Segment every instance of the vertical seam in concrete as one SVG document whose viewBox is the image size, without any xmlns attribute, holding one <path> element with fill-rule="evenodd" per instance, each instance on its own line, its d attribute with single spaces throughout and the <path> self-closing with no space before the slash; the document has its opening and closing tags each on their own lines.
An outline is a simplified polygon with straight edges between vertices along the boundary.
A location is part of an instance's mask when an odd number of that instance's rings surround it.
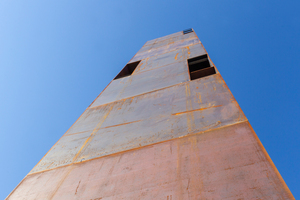
<svg viewBox="0 0 300 200">
<path fill-rule="evenodd" d="M 82 151 L 94 137 L 96 132 L 97 132 L 107 117 L 111 111 L 113 107 L 113 104 L 112 106 L 111 104 L 109 109 L 106 113 L 101 119 L 94 129 L 90 135 L 86 140 L 77 153 L 74 157 L 72 161 L 72 163 L 77 159 L 79 155 Z"/>
<path fill-rule="evenodd" d="M 190 97 L 191 95 L 189 83 L 187 83 L 185 84 L 186 100 L 186 110 L 193 110 L 192 103 Z M 193 112 L 189 112 L 188 114 L 187 112 L 187 124 L 188 132 L 192 133 L 192 129 L 193 130 L 195 125 L 194 124 L 194 114 Z"/>
</svg>

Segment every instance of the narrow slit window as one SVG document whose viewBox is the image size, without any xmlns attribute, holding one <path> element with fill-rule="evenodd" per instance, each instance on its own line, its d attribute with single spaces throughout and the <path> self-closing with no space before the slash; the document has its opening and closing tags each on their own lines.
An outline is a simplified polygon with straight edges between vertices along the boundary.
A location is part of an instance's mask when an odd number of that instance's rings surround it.
<svg viewBox="0 0 300 200">
<path fill-rule="evenodd" d="M 193 29 L 190 28 L 190 29 L 183 30 L 183 34 L 187 34 L 193 32 Z"/>
<path fill-rule="evenodd" d="M 114 79 L 114 80 L 117 79 L 122 78 L 128 76 L 130 76 L 134 71 L 140 62 L 141 61 L 135 61 L 137 62 L 130 63 L 125 66 L 121 71 Z"/>
<path fill-rule="evenodd" d="M 199 56 L 194 58 L 188 59 L 188 64 L 189 68 L 190 78 L 192 80 L 200 78 L 214 74 L 216 74 L 215 68 L 211 66 L 207 56 L 205 53 L 205 55 Z"/>
</svg>

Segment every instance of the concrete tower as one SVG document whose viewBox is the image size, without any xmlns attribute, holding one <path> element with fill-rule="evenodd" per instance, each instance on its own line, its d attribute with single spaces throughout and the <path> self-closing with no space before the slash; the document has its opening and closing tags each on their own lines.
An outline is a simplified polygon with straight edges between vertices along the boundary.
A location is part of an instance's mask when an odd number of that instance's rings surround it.
<svg viewBox="0 0 300 200">
<path fill-rule="evenodd" d="M 236 101 L 193 30 L 190 29 L 146 42 L 145 44 L 114 79 L 109 84 L 71 127 L 11 193 L 6 199 L 61 199 L 118 200 L 122 199 L 131 200 L 192 200 L 205 199 L 209 200 L 266 199 L 295 199 L 292 195 L 249 123 Z"/>
</svg>

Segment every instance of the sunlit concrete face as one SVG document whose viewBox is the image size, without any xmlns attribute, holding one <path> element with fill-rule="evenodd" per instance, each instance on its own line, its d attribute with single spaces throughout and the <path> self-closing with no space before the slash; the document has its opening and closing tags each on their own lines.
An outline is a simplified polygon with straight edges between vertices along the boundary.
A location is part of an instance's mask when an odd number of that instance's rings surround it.
<svg viewBox="0 0 300 200">
<path fill-rule="evenodd" d="M 179 32 L 147 42 L 128 63 L 140 61 L 132 74 L 112 81 L 84 112 L 72 126 L 12 192 L 6 199 L 164 199 L 169 200 L 186 199 L 294 199 L 287 186 L 269 157 L 230 91 L 219 73 L 211 74 L 191 81 L 187 59 L 208 54 L 194 32 L 186 34 Z"/>
</svg>

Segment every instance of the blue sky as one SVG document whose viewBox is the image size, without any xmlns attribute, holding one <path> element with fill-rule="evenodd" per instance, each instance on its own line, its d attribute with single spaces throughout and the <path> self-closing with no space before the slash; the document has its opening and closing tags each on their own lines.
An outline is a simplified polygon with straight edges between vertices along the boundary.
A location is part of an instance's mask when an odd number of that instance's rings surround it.
<svg viewBox="0 0 300 200">
<path fill-rule="evenodd" d="M 299 93 L 300 41 L 300 1 L 259 1 L 255 0 L 247 1 L 230 0 L 226 1 L 119 1 L 18 1 L 0 0 L 0 117 L 1 137 L 0 154 L 1 158 L 0 173 L 0 199 L 4 199 L 55 143 L 142 46 L 147 41 L 192 27 L 205 47 L 263 144 L 296 199 L 300 197 L 299 185 L 300 145 L 299 127 L 300 97 Z"/>
</svg>

